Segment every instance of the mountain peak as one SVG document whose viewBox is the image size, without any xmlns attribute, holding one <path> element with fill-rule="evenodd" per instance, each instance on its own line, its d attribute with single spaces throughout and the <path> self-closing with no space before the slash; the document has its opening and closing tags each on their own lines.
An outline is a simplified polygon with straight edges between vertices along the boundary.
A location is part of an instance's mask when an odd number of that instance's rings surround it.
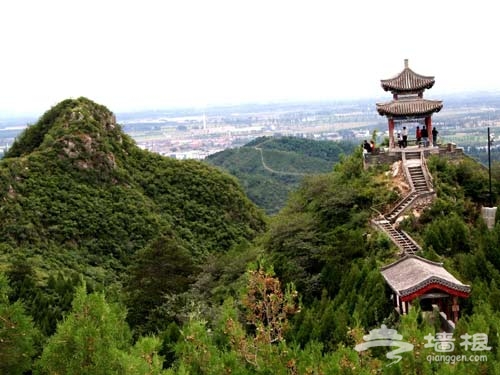
<svg viewBox="0 0 500 375">
<path fill-rule="evenodd" d="M 104 167 L 107 169 L 115 167 L 115 153 L 122 151 L 123 140 L 127 137 L 116 122 L 115 115 L 107 108 L 84 97 L 76 99 L 68 99 L 59 103 L 43 114 L 41 118 L 34 124 L 28 127 L 14 143 L 4 156 L 7 158 L 25 156 L 36 151 L 43 152 L 56 152 L 58 157 L 64 159 L 70 159 L 79 169 L 98 168 Z"/>
<path fill-rule="evenodd" d="M 265 227 L 264 215 L 253 206 L 232 177 L 200 161 L 180 161 L 137 148 L 131 137 L 124 133 L 110 110 L 85 98 L 64 100 L 48 111 L 34 124 L 27 128 L 0 163 L 0 199 L 2 206 L 0 213 L 0 237 L 3 245 L 24 250 L 36 247 L 37 252 L 55 253 L 68 268 L 78 267 L 75 252 L 81 257 L 84 271 L 87 266 L 106 267 L 94 260 L 102 256 L 101 261 L 111 268 L 120 266 L 115 262 L 126 262 L 132 254 L 156 239 L 161 234 L 171 230 L 179 240 L 192 254 L 202 255 L 227 250 L 244 239 L 251 239 Z"/>
<path fill-rule="evenodd" d="M 113 113 L 104 106 L 98 104 L 84 97 L 76 99 L 67 99 L 59 103 L 43 114 L 37 122 L 26 129 L 14 143 L 6 154 L 6 157 L 14 157 L 23 156 L 40 149 L 52 146 L 56 143 L 73 136 L 82 139 L 84 144 L 88 144 L 88 138 L 95 138 L 99 139 L 108 136 L 115 139 L 120 142 L 121 138 L 121 131 L 116 123 L 116 119 Z"/>
</svg>

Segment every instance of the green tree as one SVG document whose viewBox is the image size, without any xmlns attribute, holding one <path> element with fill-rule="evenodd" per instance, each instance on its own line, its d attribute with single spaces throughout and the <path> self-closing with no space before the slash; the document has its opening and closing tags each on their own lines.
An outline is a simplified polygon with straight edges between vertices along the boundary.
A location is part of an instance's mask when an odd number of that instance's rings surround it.
<svg viewBox="0 0 500 375">
<path fill-rule="evenodd" d="M 7 374 L 12 375 L 21 374 L 31 368 L 32 362 L 32 357 L 35 353 L 34 340 L 36 333 L 31 320 L 25 313 L 24 307 L 20 301 L 10 303 L 8 298 L 9 288 L 7 279 L 4 274 L 0 273 L 0 374 Z"/>
<path fill-rule="evenodd" d="M 107 303 L 102 293 L 87 294 L 85 285 L 77 289 L 71 312 L 64 321 L 59 324 L 56 332 L 49 340 L 44 348 L 38 367 L 41 374 L 105 375 L 110 374 L 161 374 L 161 358 L 156 354 L 162 342 L 155 338 L 142 338 L 132 349 L 131 344 L 131 333 L 125 319 L 125 310 L 118 305 Z"/>
<path fill-rule="evenodd" d="M 158 337 L 149 336 L 147 337 L 141 337 L 131 349 L 130 353 L 122 352 L 121 355 L 122 368 L 121 373 L 129 375 L 157 375 L 164 374 L 162 367 L 163 358 L 157 354 L 161 346 L 161 341 Z"/>
<path fill-rule="evenodd" d="M 288 317 L 298 310 L 297 294 L 292 285 L 288 286 L 284 292 L 281 288 L 280 281 L 270 273 L 261 269 L 248 272 L 248 282 L 245 295 L 241 301 L 246 310 L 244 319 L 240 314 L 233 299 L 229 298 L 224 302 L 220 320 L 214 332 L 200 317 L 194 317 L 181 329 L 181 336 L 176 346 L 177 361 L 174 368 L 181 374 L 260 374 L 293 374 L 296 368 L 294 352 L 289 351 L 284 336 L 288 326 Z M 240 322 L 240 318 L 246 320 L 248 329 Z"/>
<path fill-rule="evenodd" d="M 193 275 L 197 269 L 189 252 L 173 234 L 164 234 L 147 247 L 136 254 L 130 268 L 130 277 L 126 285 L 127 297 L 127 302 L 129 309 L 128 322 L 139 332 L 145 331 L 149 332 L 160 331 L 165 328 L 173 318 L 164 316 L 154 317 L 153 311 L 165 303 L 165 296 L 185 292 L 194 280 Z"/>
<path fill-rule="evenodd" d="M 439 255 L 450 255 L 462 252 L 469 252 L 471 247 L 470 234 L 470 230 L 461 218 L 456 213 L 452 213 L 446 217 L 439 217 L 434 220 L 431 225 L 427 227 L 424 236 L 426 245 L 432 247 Z"/>
</svg>

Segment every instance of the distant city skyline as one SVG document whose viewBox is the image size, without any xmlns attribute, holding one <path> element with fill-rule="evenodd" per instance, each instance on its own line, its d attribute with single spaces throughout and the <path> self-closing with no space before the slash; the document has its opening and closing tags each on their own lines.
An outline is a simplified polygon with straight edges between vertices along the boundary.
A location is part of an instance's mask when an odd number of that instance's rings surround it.
<svg viewBox="0 0 500 375">
<path fill-rule="evenodd" d="M 48 0 L 43 2 L 27 0 L 19 2 L 5 2 L 0 5 L 0 33 L 2 40 L 2 59 L 0 63 L 0 114 L 6 116 L 24 114 L 38 115 L 65 98 L 85 96 L 117 112 L 138 110 L 257 102 L 343 100 L 377 97 L 390 98 L 380 87 L 380 79 L 389 78 L 402 71 L 404 59 L 409 59 L 409 65 L 416 73 L 436 76 L 436 84 L 426 97 L 435 98 L 445 94 L 475 91 L 500 91 L 500 53 L 497 47 L 496 26 L 500 5 L 491 0 L 478 0 L 472 3 L 422 0 L 417 3 L 392 0 L 340 2 L 324 1 L 287 1 L 189 0 L 165 2 L 152 0 L 119 2 L 90 0 L 85 2 Z"/>
</svg>

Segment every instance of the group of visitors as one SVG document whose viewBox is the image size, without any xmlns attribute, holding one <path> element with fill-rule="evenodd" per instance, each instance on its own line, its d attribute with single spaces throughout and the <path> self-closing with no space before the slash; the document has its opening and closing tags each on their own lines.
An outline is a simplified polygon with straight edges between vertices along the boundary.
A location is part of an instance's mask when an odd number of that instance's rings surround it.
<svg viewBox="0 0 500 375">
<path fill-rule="evenodd" d="M 371 141 L 369 142 L 366 140 L 364 140 L 363 145 L 363 149 L 365 153 L 372 153 L 375 149 L 375 144 L 373 140 L 369 140 Z"/>
<path fill-rule="evenodd" d="M 399 148 L 406 148 L 408 144 L 408 130 L 404 125 L 401 133 L 399 130 L 397 134 L 397 139 Z"/>
<path fill-rule="evenodd" d="M 423 145 L 423 147 L 429 147 L 429 136 L 427 127 L 423 124 L 422 130 L 419 125 L 416 128 L 416 143 L 418 146 Z M 403 126 L 402 131 L 398 130 L 397 135 L 397 144 L 399 148 L 406 148 L 408 145 L 408 130 L 406 126 Z M 375 149 L 375 145 L 373 140 L 368 141 L 364 140 L 362 147 L 364 153 L 372 153 Z M 432 138 L 432 145 L 437 147 L 437 136 L 439 132 L 436 127 L 433 127 L 431 132 Z"/>
<path fill-rule="evenodd" d="M 416 128 L 416 144 L 420 146 L 422 144 L 424 148 L 429 146 L 429 136 L 428 131 L 426 125 L 423 126 L 421 130 L 419 125 Z M 408 132 L 407 128 L 403 125 L 402 132 L 398 131 L 397 134 L 397 142 L 399 148 L 406 148 L 408 144 Z M 432 132 L 432 145 L 437 147 L 437 136 L 439 132 L 436 127 L 433 127 Z"/>
</svg>

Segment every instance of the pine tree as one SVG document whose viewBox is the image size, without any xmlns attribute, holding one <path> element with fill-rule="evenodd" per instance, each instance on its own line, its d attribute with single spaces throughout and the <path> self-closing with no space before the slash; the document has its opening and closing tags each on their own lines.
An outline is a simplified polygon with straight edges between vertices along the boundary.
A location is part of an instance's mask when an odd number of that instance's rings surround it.
<svg viewBox="0 0 500 375">
<path fill-rule="evenodd" d="M 125 321 L 125 310 L 118 305 L 107 303 L 102 293 L 87 294 L 85 285 L 77 289 L 71 312 L 63 322 L 59 324 L 56 332 L 49 340 L 45 347 L 38 365 L 42 374 L 104 375 L 111 374 L 161 374 L 161 358 L 156 353 L 159 349 L 161 342 L 155 338 L 144 338 L 138 341 L 135 347 L 131 348 L 131 334 L 128 326 Z"/>
<path fill-rule="evenodd" d="M 0 374 L 7 374 L 12 375 L 21 374 L 31 368 L 34 351 L 34 338 L 36 334 L 31 318 L 26 315 L 24 307 L 20 301 L 10 303 L 8 298 L 9 286 L 6 277 L 0 272 Z"/>
<path fill-rule="evenodd" d="M 196 270 L 192 257 L 188 251 L 173 234 L 160 236 L 148 247 L 138 252 L 135 256 L 133 264 L 129 270 L 130 275 L 126 287 L 129 312 L 128 321 L 136 332 L 154 332 L 165 328 L 169 323 L 169 317 L 164 315 L 157 319 L 152 312 L 165 302 L 165 296 L 185 292 L 193 280 L 192 276 Z"/>
</svg>

